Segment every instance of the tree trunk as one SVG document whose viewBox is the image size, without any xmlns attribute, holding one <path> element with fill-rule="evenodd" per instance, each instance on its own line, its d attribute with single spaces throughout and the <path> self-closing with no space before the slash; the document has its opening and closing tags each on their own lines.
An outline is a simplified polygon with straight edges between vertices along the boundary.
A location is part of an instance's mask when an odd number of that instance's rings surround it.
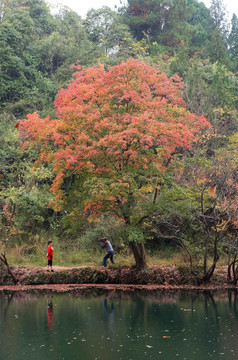
<svg viewBox="0 0 238 360">
<path fill-rule="evenodd" d="M 6 255 L 2 253 L 1 255 L 0 253 L 0 260 L 6 265 L 7 269 L 7 270 L 9 274 L 12 278 L 15 285 L 19 283 L 19 280 L 11 269 L 8 262 L 6 258 Z"/>
<path fill-rule="evenodd" d="M 234 285 L 236 285 L 238 280 L 237 277 L 236 265 L 238 261 L 237 258 L 237 251 L 234 255 L 234 257 L 232 261 L 229 258 L 228 269 L 228 275 L 227 277 L 228 281 Z M 232 275 L 231 273 L 232 271 Z"/>
<path fill-rule="evenodd" d="M 207 264 L 208 248 L 209 241 L 210 240 L 206 239 L 206 245 L 204 257 L 203 268 L 203 272 L 204 276 L 206 275 L 207 271 Z"/>
<path fill-rule="evenodd" d="M 237 283 L 237 278 L 236 269 L 236 265 L 237 259 L 236 261 L 237 253 L 236 256 L 235 256 L 232 268 L 233 276 L 233 284 L 236 285 Z"/>
<path fill-rule="evenodd" d="M 209 269 L 207 271 L 204 275 L 203 278 L 203 282 L 207 283 L 208 282 L 210 281 L 214 272 L 216 268 L 217 263 L 219 259 L 219 255 L 217 249 L 218 244 L 218 240 L 216 239 L 214 244 L 213 255 L 213 262 Z"/>
<path fill-rule="evenodd" d="M 189 250 L 184 241 L 180 238 L 178 238 L 180 241 L 182 245 L 187 253 L 189 257 L 190 265 L 190 271 L 192 275 L 196 275 L 196 274 L 193 268 L 193 261 L 192 256 Z"/>
<path fill-rule="evenodd" d="M 146 260 L 146 256 L 145 252 L 144 243 L 140 243 L 138 244 L 135 242 L 131 242 L 130 245 L 131 250 L 132 250 L 135 261 L 135 264 L 138 269 L 143 269 L 147 267 Z"/>
<path fill-rule="evenodd" d="M 227 278 L 228 282 L 231 282 L 231 250 L 229 250 L 228 255 L 228 269 Z"/>
</svg>

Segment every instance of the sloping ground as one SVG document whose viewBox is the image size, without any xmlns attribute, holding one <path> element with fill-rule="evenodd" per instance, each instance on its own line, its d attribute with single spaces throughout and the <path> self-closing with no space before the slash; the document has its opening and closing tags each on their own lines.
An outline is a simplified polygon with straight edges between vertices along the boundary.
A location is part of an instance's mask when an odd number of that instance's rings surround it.
<svg viewBox="0 0 238 360">
<path fill-rule="evenodd" d="M 13 268 L 14 273 L 19 280 L 19 285 L 21 289 L 28 286 L 33 287 L 43 286 L 45 288 L 53 288 L 57 285 L 65 285 L 61 288 L 68 288 L 86 284 L 91 286 L 101 285 L 99 286 L 109 287 L 113 286 L 118 288 L 127 287 L 142 287 L 146 286 L 154 289 L 160 287 L 175 288 L 179 287 L 200 288 L 204 286 L 197 278 L 191 275 L 187 267 L 177 267 L 173 265 L 171 266 L 150 266 L 149 268 L 140 271 L 134 267 L 119 267 L 115 268 L 111 267 L 106 268 L 93 266 L 89 267 L 79 267 L 75 268 L 59 267 L 54 267 L 54 272 L 48 272 L 44 269 L 36 267 L 24 267 L 24 266 Z M 219 267 L 214 275 L 211 282 L 205 286 L 210 288 L 233 287 L 227 281 L 226 267 Z M 1 269 L 0 276 L 0 289 L 8 288 L 13 286 L 13 282 L 10 276 L 6 273 L 4 269 Z"/>
</svg>

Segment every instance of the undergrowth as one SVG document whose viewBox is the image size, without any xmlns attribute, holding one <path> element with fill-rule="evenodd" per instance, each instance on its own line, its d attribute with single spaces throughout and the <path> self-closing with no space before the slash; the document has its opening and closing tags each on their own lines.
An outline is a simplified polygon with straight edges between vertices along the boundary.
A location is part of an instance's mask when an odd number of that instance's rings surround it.
<svg viewBox="0 0 238 360">
<path fill-rule="evenodd" d="M 57 243 L 56 240 L 53 244 L 54 252 L 53 265 L 56 266 L 75 267 L 80 266 L 102 266 L 102 260 L 105 253 L 100 247 L 93 251 L 92 249 L 88 250 L 82 249 L 78 246 L 67 244 L 68 245 Z M 9 263 L 13 266 L 36 266 L 43 267 L 47 265 L 46 250 L 45 244 L 39 244 L 34 247 L 26 247 L 26 245 L 16 246 L 13 248 L 4 249 Z M 152 251 L 148 249 L 146 259 L 148 265 L 162 265 L 167 266 L 171 265 L 182 266 L 188 266 L 189 260 L 185 253 L 180 249 L 175 249 L 173 251 L 166 249 Z M 132 254 L 128 249 L 121 251 L 115 251 L 114 259 L 117 266 L 129 266 L 134 265 L 134 259 Z M 225 259 L 221 259 L 218 265 L 225 265 Z M 108 265 L 110 265 L 110 260 L 108 260 Z"/>
</svg>

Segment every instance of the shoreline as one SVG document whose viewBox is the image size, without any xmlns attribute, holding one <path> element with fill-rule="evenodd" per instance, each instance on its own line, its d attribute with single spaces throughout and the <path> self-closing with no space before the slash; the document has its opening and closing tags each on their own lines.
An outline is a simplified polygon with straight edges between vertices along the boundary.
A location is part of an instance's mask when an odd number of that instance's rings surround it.
<svg viewBox="0 0 238 360">
<path fill-rule="evenodd" d="M 14 291 L 12 292 L 35 290 L 49 290 L 55 292 L 69 292 L 73 290 L 94 290 L 96 289 L 108 291 L 140 291 L 142 290 L 150 292 L 152 291 L 167 290 L 171 291 L 182 290 L 188 291 L 192 290 L 201 291 L 215 291 L 230 290 L 234 290 L 238 289 L 238 287 L 234 285 L 224 284 L 209 284 L 197 286 L 193 285 L 157 285 L 153 284 L 149 285 L 127 284 L 95 284 L 54 284 L 26 285 L 22 284 L 16 285 L 0 285 L 0 292 L 7 291 Z"/>
<path fill-rule="evenodd" d="M 18 283 L 14 284 L 12 279 L 9 274 L 3 273 L 0 277 L 0 291 L 18 291 L 41 290 L 48 290 L 56 292 L 95 290 L 114 291 L 159 291 L 168 290 L 172 291 L 181 290 L 192 290 L 203 291 L 237 289 L 238 285 L 227 282 L 227 275 L 225 266 L 218 268 L 211 281 L 206 283 L 198 281 L 199 279 L 191 275 L 187 267 L 176 267 L 175 265 L 167 266 L 154 266 L 149 267 L 145 270 L 139 270 L 134 267 L 119 267 L 115 268 L 111 267 L 106 268 L 93 266 L 87 267 L 70 268 L 64 267 L 56 267 L 54 272 L 48 272 L 44 269 L 37 267 L 18 267 L 12 268 Z"/>
</svg>

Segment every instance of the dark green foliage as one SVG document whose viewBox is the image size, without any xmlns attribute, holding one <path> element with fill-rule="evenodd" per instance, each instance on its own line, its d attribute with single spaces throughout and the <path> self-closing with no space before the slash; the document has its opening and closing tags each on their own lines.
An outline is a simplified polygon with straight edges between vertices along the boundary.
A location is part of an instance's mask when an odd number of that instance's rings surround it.
<svg viewBox="0 0 238 360">
<path fill-rule="evenodd" d="M 171 285 L 194 284 L 196 283 L 194 276 L 188 276 L 188 268 L 162 267 L 149 268 L 139 272 L 138 269 L 131 267 L 119 267 L 115 269 L 97 269 L 89 267 L 85 268 L 68 270 L 66 271 L 48 272 L 42 271 L 38 271 L 32 274 L 27 275 L 24 270 L 21 279 L 21 283 L 27 285 L 54 284 L 116 284 L 153 285 Z M 3 270 L 0 274 L 0 284 L 12 284 L 11 278 Z"/>
<path fill-rule="evenodd" d="M 237 81 L 233 74 L 224 66 L 218 63 L 213 64 L 209 61 L 201 61 L 199 58 L 189 59 L 188 65 L 185 69 L 181 62 L 181 69 L 184 71 L 183 74 L 185 82 L 184 97 L 187 104 L 190 110 L 198 115 L 207 114 L 208 119 L 218 134 L 224 134 L 228 135 L 234 133 L 237 129 Z"/>
<path fill-rule="evenodd" d="M 190 45 L 191 49 L 193 49 L 199 52 L 203 49 L 207 42 L 209 35 L 213 29 L 214 27 L 213 19 L 212 18 L 210 12 L 206 7 L 203 2 L 199 2 L 196 0 L 188 0 L 190 11 L 191 16 L 189 17 L 188 22 L 192 27 L 193 31 L 191 38 Z"/>
<path fill-rule="evenodd" d="M 228 38 L 229 50 L 229 54 L 230 54 L 233 65 L 232 66 L 233 69 L 236 73 L 238 70 L 238 19 L 236 15 L 234 13 L 233 15 L 231 25 L 231 31 Z"/>
<path fill-rule="evenodd" d="M 128 6 L 125 10 L 125 18 L 131 30 L 133 35 L 140 41 L 146 34 L 150 36 L 154 41 L 157 35 L 161 33 L 163 30 L 166 19 L 168 16 L 168 1 L 164 0 L 159 1 L 157 0 L 128 0 Z"/>
<path fill-rule="evenodd" d="M 171 6 L 169 7 L 168 14 L 164 27 L 163 32 L 158 39 L 161 39 L 164 44 L 170 47 L 175 48 L 182 43 L 189 47 L 192 54 L 203 49 L 206 43 L 210 31 L 212 27 L 212 20 L 208 10 L 203 4 L 196 1 L 178 0 L 180 1 L 173 1 Z"/>
<path fill-rule="evenodd" d="M 210 13 L 213 19 L 215 27 L 220 30 L 223 39 L 225 42 L 227 38 L 228 30 L 229 26 L 227 16 L 228 15 L 225 3 L 223 0 L 211 0 Z"/>
<path fill-rule="evenodd" d="M 84 23 L 83 23 L 89 38 L 93 43 L 97 44 L 104 54 L 112 60 L 116 60 L 118 63 L 121 59 L 125 59 L 133 55 L 133 50 L 130 46 L 134 41 L 129 29 L 128 25 L 122 22 L 118 14 L 114 11 L 113 11 L 108 7 L 103 7 L 98 10 L 91 9 L 88 13 Z"/>
<path fill-rule="evenodd" d="M 204 4 L 194 0 L 181 0 L 177 1 L 169 0 L 163 0 L 159 1 L 155 0 L 128 0 L 128 6 L 124 12 L 125 21 L 129 24 L 131 30 L 135 37 L 139 40 L 146 38 L 151 45 L 153 41 L 155 41 L 166 46 L 172 54 L 178 45 L 183 43 L 190 47 L 191 53 L 202 50 L 205 46 L 208 38 L 213 27 L 214 27 L 212 18 L 209 11 Z"/>
<path fill-rule="evenodd" d="M 189 52 L 188 48 L 183 44 L 179 45 L 181 46 L 178 46 L 176 55 L 175 56 L 174 60 L 171 61 L 170 66 L 170 70 L 172 74 L 178 73 L 177 74 L 180 76 L 184 78 L 189 68 L 189 56 L 188 52 Z"/>
<path fill-rule="evenodd" d="M 229 61 L 228 52 L 224 43 L 219 29 L 217 28 L 216 27 L 212 33 L 210 43 L 208 43 L 206 48 L 205 53 L 212 63 L 218 62 L 225 65 L 229 66 Z"/>
<path fill-rule="evenodd" d="M 18 0 L 11 2 L 2 2 L 2 21 L 0 21 L 0 60 L 1 64 L 0 81 L 0 109 L 9 111 L 18 117 L 23 117 L 26 113 L 36 111 L 45 114 L 52 112 L 54 98 L 60 87 L 68 84 L 74 70 L 69 67 L 76 62 L 83 66 L 90 66 L 101 60 L 107 63 L 116 63 L 131 56 L 140 56 L 148 51 L 154 52 L 154 42 L 160 45 L 160 50 L 171 54 L 176 53 L 175 59 L 171 65 L 172 72 L 178 72 L 183 77 L 187 66 L 187 58 L 199 53 L 203 57 L 209 57 L 212 62 L 218 61 L 226 65 L 230 65 L 220 25 L 216 27 L 214 11 L 209 12 L 205 5 L 195 0 L 181 0 L 177 1 L 169 0 L 129 0 L 128 5 L 117 13 L 106 7 L 89 12 L 85 21 L 81 20 L 80 16 L 71 10 L 63 8 L 60 13 L 54 16 L 50 13 L 50 9 L 43 0 Z M 236 38 L 236 17 L 232 21 L 232 29 L 229 39 L 230 54 L 235 68 L 237 61 L 235 50 Z M 137 43 L 133 36 L 138 40 L 145 43 Z"/>
<path fill-rule="evenodd" d="M 21 238 L 26 239 L 32 235 L 37 233 L 43 228 L 48 230 L 53 222 L 54 216 L 53 210 L 46 208 L 52 195 L 49 190 L 52 177 L 52 172 L 50 168 L 44 165 L 34 169 L 32 168 L 37 156 L 29 147 L 24 153 L 21 149 L 21 145 L 19 139 L 19 133 L 15 127 L 16 121 L 14 117 L 4 114 L 0 117 L 0 142 L 1 146 L 0 150 L 1 164 L 0 170 L 1 174 L 0 181 L 0 199 L 1 209 L 0 213 L 1 225 L 1 239 L 8 240 L 12 240 L 18 238 L 19 242 Z"/>
<path fill-rule="evenodd" d="M 56 94 L 61 86 L 68 83 L 74 70 L 68 68 L 78 60 L 81 65 L 90 65 L 97 61 L 100 54 L 96 49 L 96 45 L 93 45 L 88 39 L 79 17 L 74 12 L 67 10 L 63 11 L 60 15 L 54 17 L 50 12 L 49 8 L 43 0 L 23 1 L 19 7 L 15 7 L 4 15 L 4 21 L 0 22 L 0 60 L 1 64 L 0 81 L 0 108 L 10 111 L 17 117 L 24 116 L 26 113 L 36 111 L 45 112 L 53 107 L 53 102 Z"/>
</svg>

